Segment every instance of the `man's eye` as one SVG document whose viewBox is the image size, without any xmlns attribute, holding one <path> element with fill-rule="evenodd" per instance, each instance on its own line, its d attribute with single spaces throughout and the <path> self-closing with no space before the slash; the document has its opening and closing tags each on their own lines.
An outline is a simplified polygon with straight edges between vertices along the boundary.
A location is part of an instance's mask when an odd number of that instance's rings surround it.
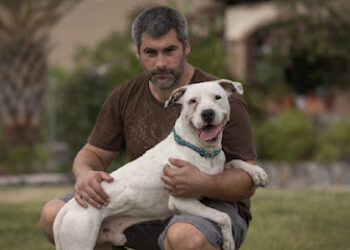
<svg viewBox="0 0 350 250">
<path fill-rule="evenodd" d="M 164 51 L 165 54 L 170 54 L 176 50 L 178 48 L 176 46 L 172 46 L 172 47 L 165 48 Z"/>
<path fill-rule="evenodd" d="M 166 53 L 170 53 L 174 51 L 176 49 L 172 48 L 169 48 L 165 50 Z"/>
<path fill-rule="evenodd" d="M 146 50 L 145 53 L 146 54 L 149 56 L 155 56 L 156 55 L 156 51 L 150 50 Z"/>
</svg>

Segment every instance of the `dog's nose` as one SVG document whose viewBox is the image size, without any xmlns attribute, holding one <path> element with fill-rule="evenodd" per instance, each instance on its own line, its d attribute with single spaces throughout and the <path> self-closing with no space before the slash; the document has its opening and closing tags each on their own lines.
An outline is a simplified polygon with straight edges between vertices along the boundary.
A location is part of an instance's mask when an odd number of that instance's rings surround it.
<svg viewBox="0 0 350 250">
<path fill-rule="evenodd" d="M 207 110 L 203 110 L 201 113 L 201 116 L 204 121 L 208 123 L 210 123 L 214 120 L 215 116 L 215 112 L 211 109 L 206 109 Z"/>
</svg>

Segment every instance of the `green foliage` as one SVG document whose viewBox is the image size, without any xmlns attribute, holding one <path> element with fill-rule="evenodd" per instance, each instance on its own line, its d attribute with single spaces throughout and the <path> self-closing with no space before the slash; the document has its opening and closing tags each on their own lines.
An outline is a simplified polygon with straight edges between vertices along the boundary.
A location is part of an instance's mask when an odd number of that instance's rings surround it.
<svg viewBox="0 0 350 250">
<path fill-rule="evenodd" d="M 209 38 L 204 38 L 194 41 L 191 45 L 191 52 L 188 57 L 188 61 L 193 65 L 198 68 L 218 77 L 223 78 L 231 79 L 233 77 L 229 73 L 226 65 L 225 58 L 225 54 L 223 46 L 221 39 L 213 38 L 207 37 Z"/>
<path fill-rule="evenodd" d="M 350 5 L 344 0 L 332 1 L 317 0 L 313 1 L 295 0 L 278 1 L 284 16 L 279 21 L 260 29 L 254 34 L 252 39 L 258 47 L 257 60 L 257 80 L 259 84 L 265 84 L 267 79 L 274 82 L 270 84 L 269 92 L 273 87 L 285 82 L 298 93 L 304 93 L 311 91 L 320 86 L 343 86 L 349 83 L 349 77 L 342 72 L 348 71 L 350 63 L 350 20 Z"/>
<path fill-rule="evenodd" d="M 70 76 L 67 82 L 57 87 L 57 104 L 56 109 L 57 119 L 57 139 L 68 142 L 74 151 L 80 148 L 84 144 L 96 118 L 99 107 L 102 103 L 106 95 L 105 90 L 106 87 L 102 86 L 96 75 L 92 74 L 85 69 L 79 69 Z"/>
<path fill-rule="evenodd" d="M 279 97 L 287 93 L 291 93 L 292 90 L 290 86 L 288 86 L 285 71 L 285 66 L 288 62 L 288 58 L 284 55 L 276 51 L 263 52 L 261 51 L 257 59 L 256 64 L 256 77 L 258 80 L 260 87 L 264 92 L 268 93 L 269 96 L 273 98 Z"/>
<path fill-rule="evenodd" d="M 271 160 L 294 162 L 299 160 L 315 158 L 320 161 L 326 161 L 349 160 L 349 132 L 346 127 L 347 122 L 333 125 L 329 128 L 320 128 L 316 122 L 311 123 L 304 117 L 297 115 L 294 121 L 291 114 L 283 114 L 276 118 L 265 121 L 263 108 L 265 99 L 278 99 L 285 94 L 294 92 L 302 94 L 315 91 L 320 87 L 326 88 L 331 87 L 341 87 L 349 84 L 349 76 L 343 73 L 348 71 L 350 63 L 350 6 L 347 1 L 341 0 L 337 1 L 317 0 L 312 1 L 298 0 L 278 0 L 283 16 L 276 22 L 261 28 L 251 37 L 257 48 L 256 55 L 256 86 L 259 86 L 259 91 L 253 90 L 248 93 L 250 107 L 254 108 L 253 117 L 256 121 L 255 128 L 259 157 Z M 260 126 L 256 126 L 258 122 Z"/>
<path fill-rule="evenodd" d="M 279 162 L 288 162 L 293 163 L 301 160 L 307 157 L 309 157 L 315 144 L 314 131 L 312 125 L 305 115 L 295 110 L 290 110 L 279 115 L 265 122 L 255 129 L 256 133 L 257 149 L 260 158 L 264 159 L 268 159 Z"/>
<path fill-rule="evenodd" d="M 343 160 L 350 160 L 350 120 L 345 120 L 332 124 L 329 128 L 322 132 L 318 140 L 318 146 L 316 152 L 315 157 L 318 161 L 325 162 L 331 162 Z"/>
<path fill-rule="evenodd" d="M 45 169 L 41 169 L 45 166 L 46 161 L 50 158 L 50 154 L 42 144 L 29 145 L 24 143 L 20 143 L 12 145 L 10 149 L 6 149 L 0 153 L 0 165 L 3 164 L 6 166 L 5 173 L 8 174 L 15 174 L 32 173 L 43 170 Z"/>
<path fill-rule="evenodd" d="M 311 57 L 345 57 L 350 59 L 350 38 L 349 34 L 350 24 L 350 6 L 347 0 L 327 1 L 329 0 L 315 0 L 311 1 L 299 0 L 280 0 L 280 5 L 285 14 L 285 19 L 293 20 L 293 24 L 289 26 L 289 34 L 292 35 L 291 39 L 293 39 L 293 48 L 295 49 L 302 48 L 300 49 L 307 48 L 312 52 Z"/>
<path fill-rule="evenodd" d="M 78 67 L 71 73 L 63 72 L 58 68 L 52 70 L 52 75 L 57 81 L 57 139 L 65 141 L 70 145 L 74 152 L 80 149 L 84 144 L 93 127 L 99 110 L 103 102 L 114 87 L 129 79 L 142 71 L 140 65 L 132 51 L 128 49 L 130 46 L 130 40 L 123 35 L 118 33 L 114 33 L 105 40 L 98 44 L 96 48 L 92 49 L 81 47 L 77 53 L 76 58 Z"/>
</svg>

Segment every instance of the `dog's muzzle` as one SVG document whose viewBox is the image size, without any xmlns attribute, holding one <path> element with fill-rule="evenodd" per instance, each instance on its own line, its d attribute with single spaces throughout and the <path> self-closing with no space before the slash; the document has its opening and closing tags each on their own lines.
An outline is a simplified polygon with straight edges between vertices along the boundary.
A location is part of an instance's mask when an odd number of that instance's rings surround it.
<svg viewBox="0 0 350 250">
<path fill-rule="evenodd" d="M 211 124 L 215 118 L 215 114 L 214 110 L 210 109 L 205 109 L 207 110 L 203 110 L 201 113 L 201 116 L 204 122 L 207 122 L 205 123 Z"/>
<path fill-rule="evenodd" d="M 196 131 L 200 139 L 206 141 L 210 141 L 215 139 L 222 133 L 225 123 L 225 119 L 218 125 L 207 124 L 205 127 L 201 128 L 197 128 Z"/>
</svg>

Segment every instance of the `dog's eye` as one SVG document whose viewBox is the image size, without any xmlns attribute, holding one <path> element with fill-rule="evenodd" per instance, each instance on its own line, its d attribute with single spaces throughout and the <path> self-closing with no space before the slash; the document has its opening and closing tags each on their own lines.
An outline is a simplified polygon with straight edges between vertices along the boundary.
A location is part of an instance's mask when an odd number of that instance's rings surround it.
<svg viewBox="0 0 350 250">
<path fill-rule="evenodd" d="M 221 96 L 220 95 L 216 95 L 215 98 L 216 100 L 220 100 L 221 98 Z"/>
<path fill-rule="evenodd" d="M 191 100 L 188 102 L 193 104 L 197 102 L 196 99 L 192 98 L 193 99 L 189 99 Z"/>
</svg>

